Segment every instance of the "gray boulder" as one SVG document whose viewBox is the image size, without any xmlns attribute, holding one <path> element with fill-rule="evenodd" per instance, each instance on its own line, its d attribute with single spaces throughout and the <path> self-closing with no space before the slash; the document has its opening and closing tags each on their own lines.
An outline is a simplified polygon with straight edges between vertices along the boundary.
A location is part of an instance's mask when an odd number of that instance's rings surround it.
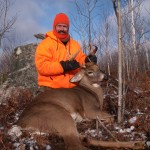
<svg viewBox="0 0 150 150">
<path fill-rule="evenodd" d="M 20 88 L 29 89 L 35 96 L 38 91 L 37 76 L 37 72 L 35 66 L 35 52 L 37 45 L 32 43 L 27 45 L 21 46 L 20 46 L 14 49 L 13 55 L 13 59 L 11 67 L 11 71 L 9 75 L 8 76 L 7 80 L 0 86 L 0 93 L 6 93 L 1 91 L 4 91 L 10 89 L 8 88 L 12 89 L 12 87 L 18 89 L 16 88 Z M 1 103 L 5 101 L 4 98 L 4 96 L 2 100 L 2 96 L 1 94 L 0 103 Z"/>
</svg>

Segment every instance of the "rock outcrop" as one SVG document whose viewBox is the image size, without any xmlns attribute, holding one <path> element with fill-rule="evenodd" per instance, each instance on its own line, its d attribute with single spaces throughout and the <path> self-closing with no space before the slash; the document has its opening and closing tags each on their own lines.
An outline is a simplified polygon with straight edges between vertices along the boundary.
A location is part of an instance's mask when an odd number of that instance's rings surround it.
<svg viewBox="0 0 150 150">
<path fill-rule="evenodd" d="M 28 89 L 34 94 L 32 95 L 36 95 L 37 90 L 38 92 L 37 77 L 37 73 L 36 71 L 34 59 L 35 59 L 35 52 L 37 45 L 32 43 L 33 44 L 23 45 L 25 46 L 20 46 L 14 49 L 12 66 L 11 67 L 11 71 L 9 75 L 8 76 L 7 80 L 1 85 L 0 90 L 0 103 L 6 102 L 2 94 L 6 93 L 4 92 L 2 92 L 13 88 L 21 88 Z"/>
</svg>

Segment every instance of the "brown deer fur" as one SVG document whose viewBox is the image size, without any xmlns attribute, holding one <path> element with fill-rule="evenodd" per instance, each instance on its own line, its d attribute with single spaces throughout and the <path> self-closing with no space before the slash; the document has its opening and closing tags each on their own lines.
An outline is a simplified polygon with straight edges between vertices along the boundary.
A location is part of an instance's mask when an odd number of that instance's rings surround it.
<svg viewBox="0 0 150 150">
<path fill-rule="evenodd" d="M 98 86 L 95 87 L 95 84 L 102 80 L 104 76 L 100 71 L 98 65 L 91 63 L 87 63 L 85 67 L 81 68 L 81 70 L 72 78 L 70 82 L 78 82 L 79 84 L 77 87 L 69 89 L 64 89 L 62 88 L 58 89 L 54 89 L 50 88 L 39 94 L 29 105 L 24 111 L 16 124 L 21 127 L 27 129 L 31 128 L 35 130 L 41 131 L 58 134 L 63 137 L 67 150 L 82 150 L 86 149 L 80 142 L 78 133 L 76 128 L 75 121 L 82 121 L 82 119 L 93 119 L 97 117 L 97 116 L 101 119 L 107 121 L 112 117 L 107 113 L 102 111 L 103 97 L 102 87 Z"/>
</svg>

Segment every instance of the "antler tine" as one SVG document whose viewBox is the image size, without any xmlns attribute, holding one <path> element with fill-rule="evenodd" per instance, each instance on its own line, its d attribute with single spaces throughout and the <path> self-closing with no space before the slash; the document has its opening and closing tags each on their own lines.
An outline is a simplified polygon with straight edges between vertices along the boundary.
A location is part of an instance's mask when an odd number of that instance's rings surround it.
<svg viewBox="0 0 150 150">
<path fill-rule="evenodd" d="M 92 49 L 91 50 L 89 54 L 88 55 L 88 56 L 92 55 L 96 55 L 95 54 L 97 51 L 98 47 L 97 46 L 90 43 L 91 44 L 89 44 Z M 91 62 L 92 62 L 89 57 L 87 57 L 90 63 Z M 95 46 L 94 47 L 94 48 L 91 47 Z"/>
<path fill-rule="evenodd" d="M 70 61 L 74 60 L 76 56 L 77 56 L 80 51 L 79 49 L 77 52 L 73 54 L 71 58 L 69 59 Z"/>
<path fill-rule="evenodd" d="M 88 55 L 95 55 L 96 51 L 97 53 L 98 47 L 96 45 L 90 44 L 91 47 L 95 46 L 94 47 Z"/>
</svg>

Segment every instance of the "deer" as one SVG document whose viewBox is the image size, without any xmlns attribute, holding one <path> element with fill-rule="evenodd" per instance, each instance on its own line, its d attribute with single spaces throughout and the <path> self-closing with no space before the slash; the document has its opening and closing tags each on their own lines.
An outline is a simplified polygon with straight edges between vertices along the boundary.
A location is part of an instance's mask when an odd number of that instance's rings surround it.
<svg viewBox="0 0 150 150">
<path fill-rule="evenodd" d="M 88 120 L 92 119 L 96 119 L 97 116 L 102 120 L 106 122 L 113 121 L 113 117 L 108 113 L 102 110 L 103 100 L 103 92 L 102 88 L 99 83 L 105 78 L 105 74 L 101 72 L 99 67 L 96 63 L 89 62 L 81 67 L 80 71 L 71 78 L 70 82 L 74 83 L 78 83 L 78 86 L 69 89 L 61 88 L 55 89 L 51 88 L 47 88 L 42 92 L 36 96 L 34 100 L 25 108 L 19 119 L 15 124 L 21 129 L 52 133 L 62 137 L 66 146 L 66 150 L 84 150 L 88 149 L 82 144 L 82 142 L 79 137 L 79 134 L 77 130 L 76 123 L 88 119 Z M 9 134 L 11 132 L 11 128 L 10 130 Z"/>
</svg>

